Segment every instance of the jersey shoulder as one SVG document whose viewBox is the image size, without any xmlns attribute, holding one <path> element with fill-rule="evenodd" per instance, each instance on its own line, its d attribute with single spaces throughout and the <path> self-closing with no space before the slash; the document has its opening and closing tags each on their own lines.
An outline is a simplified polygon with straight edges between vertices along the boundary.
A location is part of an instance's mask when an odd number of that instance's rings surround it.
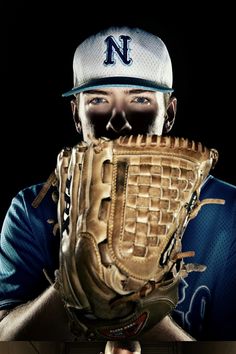
<svg viewBox="0 0 236 354">
<path fill-rule="evenodd" d="M 19 201 L 24 204 L 27 208 L 27 209 L 31 208 L 41 210 L 49 209 L 54 206 L 57 200 L 57 191 L 55 187 L 51 186 L 47 189 L 45 189 L 45 184 L 46 183 L 43 182 L 29 186 L 26 187 L 19 191 L 13 200 Z"/>
<path fill-rule="evenodd" d="M 201 192 L 204 197 L 213 196 L 211 197 L 220 198 L 225 198 L 230 201 L 232 202 L 236 202 L 236 185 L 234 185 L 225 181 L 210 175 L 203 186 Z"/>
</svg>

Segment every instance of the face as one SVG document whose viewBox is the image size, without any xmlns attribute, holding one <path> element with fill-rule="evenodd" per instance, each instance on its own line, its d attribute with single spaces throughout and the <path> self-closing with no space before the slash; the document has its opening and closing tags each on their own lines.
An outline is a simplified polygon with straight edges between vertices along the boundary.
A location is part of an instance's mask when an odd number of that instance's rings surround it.
<svg viewBox="0 0 236 354">
<path fill-rule="evenodd" d="M 120 136 L 128 135 L 149 134 L 154 134 L 161 135 L 163 130 L 165 111 L 164 97 L 163 93 L 129 88 L 103 88 L 80 93 L 77 97 L 77 108 L 82 130 L 84 141 L 90 142 L 90 137 L 100 138 L 98 137 L 106 137 L 114 140 Z"/>
<path fill-rule="evenodd" d="M 132 352 L 126 349 L 118 348 L 114 348 L 113 353 L 114 354 L 140 354 L 137 352 Z"/>
<path fill-rule="evenodd" d="M 124 343 L 120 345 L 118 341 L 118 343 L 116 342 L 108 341 L 105 347 L 105 351 L 104 354 L 141 354 L 141 348 L 140 343 L 136 341 L 132 342 L 133 341 L 129 342 L 129 340 L 124 346 Z M 102 352 L 99 354 L 103 354 Z"/>
<path fill-rule="evenodd" d="M 140 352 L 132 352 L 126 349 L 120 348 L 114 348 L 111 350 L 107 349 L 104 354 L 140 354 Z M 101 351 L 100 354 L 103 354 Z"/>
</svg>

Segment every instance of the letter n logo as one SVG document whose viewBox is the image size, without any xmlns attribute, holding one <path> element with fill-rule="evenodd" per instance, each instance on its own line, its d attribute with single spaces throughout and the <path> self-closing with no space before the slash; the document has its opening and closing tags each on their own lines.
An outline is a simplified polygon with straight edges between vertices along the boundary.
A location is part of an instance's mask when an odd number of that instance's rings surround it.
<svg viewBox="0 0 236 354">
<path fill-rule="evenodd" d="M 116 63 L 115 58 L 115 53 L 124 65 L 129 65 L 132 63 L 132 59 L 129 56 L 129 41 L 131 41 L 131 39 L 129 36 L 121 35 L 119 37 L 119 43 L 117 42 L 113 36 L 108 36 L 105 40 L 106 46 L 107 44 L 106 55 L 106 59 L 104 60 L 104 64 L 107 65 L 113 65 Z"/>
</svg>

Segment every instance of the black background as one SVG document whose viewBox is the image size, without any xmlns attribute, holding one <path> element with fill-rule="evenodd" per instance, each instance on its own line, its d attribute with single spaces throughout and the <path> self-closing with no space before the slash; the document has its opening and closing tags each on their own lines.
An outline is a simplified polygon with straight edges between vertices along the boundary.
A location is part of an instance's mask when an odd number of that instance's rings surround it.
<svg viewBox="0 0 236 354">
<path fill-rule="evenodd" d="M 91 34 L 110 25 L 128 25 L 140 27 L 156 34 L 162 38 L 168 47 L 172 59 L 174 78 L 174 93 L 178 100 L 177 118 L 173 134 L 192 138 L 218 150 L 220 158 L 212 174 L 231 183 L 236 184 L 236 174 L 234 164 L 235 141 L 236 137 L 234 132 L 235 62 L 234 53 L 235 49 L 233 9 L 225 3 L 205 8 L 204 4 L 194 1 L 186 5 L 174 5 L 170 2 L 101 2 L 94 4 L 90 2 L 72 1 L 58 2 L 54 1 L 42 2 L 13 1 L 1 6 L 1 139 L 1 177 L 0 212 L 1 222 L 13 196 L 21 189 L 32 184 L 44 181 L 55 167 L 57 153 L 63 146 L 74 144 L 77 139 L 70 110 L 70 98 L 61 98 L 61 94 L 72 87 L 72 62 L 74 51 L 79 42 Z"/>
</svg>

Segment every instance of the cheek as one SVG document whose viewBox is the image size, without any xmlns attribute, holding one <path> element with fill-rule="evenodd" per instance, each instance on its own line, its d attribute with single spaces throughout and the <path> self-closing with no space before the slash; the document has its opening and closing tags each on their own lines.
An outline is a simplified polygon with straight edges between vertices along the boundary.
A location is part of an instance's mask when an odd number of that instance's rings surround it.
<svg viewBox="0 0 236 354">
<path fill-rule="evenodd" d="M 92 122 L 97 124 L 97 122 L 105 121 L 106 120 L 110 118 L 112 113 L 111 110 L 103 111 L 99 112 L 99 110 L 90 110 L 86 112 L 86 116 L 88 120 Z"/>
<path fill-rule="evenodd" d="M 79 108 L 79 116 L 81 121 L 82 129 L 84 133 L 85 134 L 90 133 L 90 134 L 98 136 L 101 130 L 102 131 L 103 131 L 103 127 L 105 127 L 111 115 L 111 111 L 110 107 L 106 107 L 102 106 L 100 109 L 96 106 L 94 109 L 81 97 Z"/>
<path fill-rule="evenodd" d="M 158 117 L 158 113 L 157 110 L 153 109 L 149 109 L 145 110 L 138 110 L 127 112 L 127 118 L 129 122 L 133 128 L 133 132 L 138 134 L 142 134 L 149 133 L 151 129 L 155 123 Z"/>
<path fill-rule="evenodd" d="M 111 111 L 104 112 L 93 111 L 91 110 L 86 112 L 86 116 L 85 121 L 86 119 L 86 124 L 90 131 L 92 131 L 95 137 L 97 138 L 102 136 L 106 136 L 106 126 L 111 116 Z"/>
</svg>

